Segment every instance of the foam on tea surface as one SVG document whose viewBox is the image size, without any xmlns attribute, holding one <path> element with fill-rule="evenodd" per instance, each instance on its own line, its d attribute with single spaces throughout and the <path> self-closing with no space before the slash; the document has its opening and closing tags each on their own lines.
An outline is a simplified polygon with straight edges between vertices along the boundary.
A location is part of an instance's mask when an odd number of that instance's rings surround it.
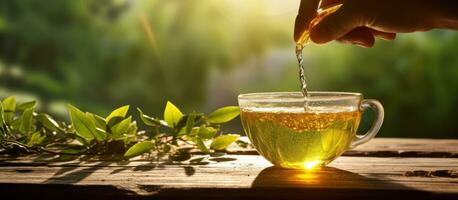
<svg viewBox="0 0 458 200">
<path fill-rule="evenodd" d="M 305 111 L 303 107 L 248 107 L 242 108 L 242 111 L 251 112 L 257 112 L 276 113 L 307 113 L 311 114 L 326 113 L 332 113 L 351 112 L 356 110 L 358 109 L 352 106 L 309 106 L 307 110 L 306 109 Z"/>
<path fill-rule="evenodd" d="M 361 112 L 350 107 L 311 107 L 305 111 L 302 107 L 283 108 L 278 107 L 276 108 L 243 108 L 241 112 L 241 120 L 246 133 L 259 153 L 274 164 L 282 167 L 295 168 L 309 168 L 312 164 L 317 165 L 326 164 L 342 154 L 347 149 L 354 137 L 360 121 Z"/>
</svg>

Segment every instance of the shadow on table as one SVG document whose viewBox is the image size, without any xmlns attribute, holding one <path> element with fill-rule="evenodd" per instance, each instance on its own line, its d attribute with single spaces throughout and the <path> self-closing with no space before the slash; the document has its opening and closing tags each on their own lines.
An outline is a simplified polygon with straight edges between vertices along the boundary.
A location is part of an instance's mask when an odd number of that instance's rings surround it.
<svg viewBox="0 0 458 200">
<path fill-rule="evenodd" d="M 387 199 L 391 198 L 398 199 L 442 199 L 441 196 L 428 192 L 415 190 L 407 186 L 392 182 L 386 179 L 370 178 L 351 172 L 331 167 L 324 167 L 312 170 L 285 169 L 274 167 L 269 167 L 260 172 L 252 184 L 252 189 L 258 189 L 271 199 L 281 198 L 284 199 L 299 199 L 303 198 L 312 199 L 380 199 Z"/>
<path fill-rule="evenodd" d="M 59 158 L 52 162 L 45 162 L 42 158 L 30 163 L 17 162 L 17 166 L 38 166 L 59 167 L 52 177 L 40 184 L 16 184 L 0 183 L 0 193 L 10 194 L 17 198 L 22 197 L 32 198 L 42 194 L 45 190 L 48 199 L 62 199 L 92 197 L 96 199 L 124 199 L 134 198 L 151 199 L 152 197 L 156 199 L 217 199 L 221 200 L 228 199 L 234 200 L 249 199 L 260 199 L 264 200 L 273 199 L 352 199 L 367 199 L 371 200 L 378 199 L 413 199 L 417 200 L 424 199 L 457 199 L 453 194 L 445 195 L 440 195 L 422 191 L 416 191 L 412 188 L 400 184 L 394 183 L 388 179 L 383 179 L 375 177 L 367 177 L 347 171 L 330 167 L 324 167 L 316 171 L 292 170 L 270 167 L 264 169 L 253 179 L 248 175 L 246 180 L 243 176 L 233 176 L 239 177 L 241 182 L 245 180 L 253 181 L 250 187 L 243 186 L 239 187 L 179 188 L 163 188 L 159 185 L 139 185 L 133 190 L 112 185 L 84 185 L 75 184 L 86 178 L 98 170 L 107 170 L 106 175 L 121 173 L 126 170 L 122 176 L 128 176 L 133 171 L 162 170 L 165 165 L 175 165 L 183 168 L 183 172 L 189 177 L 200 172 L 195 167 L 199 165 L 207 165 L 213 162 L 225 162 L 234 161 L 234 158 L 222 157 L 195 157 L 185 163 L 144 161 L 146 160 L 123 161 L 108 159 L 98 161 L 88 157 L 75 159 L 65 158 Z M 14 162 L 3 161 L 6 166 L 14 165 Z M 29 172 L 20 173 L 36 173 L 33 169 Z M 138 191 L 146 193 L 140 195 Z M 234 179 L 228 181 L 239 181 Z"/>
<path fill-rule="evenodd" d="M 58 171 L 54 173 L 54 176 L 44 181 L 43 183 L 51 184 L 55 183 L 60 184 L 72 184 L 77 183 L 84 179 L 103 167 L 112 168 L 114 164 L 116 164 L 122 167 L 113 168 L 115 170 L 124 168 L 123 165 L 127 165 L 131 162 L 125 160 L 121 160 L 116 157 L 104 157 L 100 160 L 95 160 L 96 156 L 87 155 L 85 156 L 80 156 L 62 155 L 49 160 L 49 164 L 56 163 L 62 163 L 56 166 L 60 167 Z"/>
<path fill-rule="evenodd" d="M 125 171 L 142 171 L 161 170 L 165 168 L 165 165 L 174 165 L 182 167 L 184 173 L 188 176 L 193 176 L 196 172 L 195 166 L 210 164 L 212 162 L 217 162 L 215 163 L 234 161 L 236 158 L 227 157 L 197 156 L 184 163 L 182 162 L 176 162 L 169 160 L 143 160 L 141 164 L 135 162 L 138 161 L 133 161 L 114 159 L 105 158 L 101 160 L 94 159 L 94 156 L 83 156 L 85 157 L 63 158 L 55 158 L 51 161 L 58 162 L 67 161 L 67 163 L 60 166 L 60 169 L 51 177 L 43 182 L 49 184 L 57 183 L 58 184 L 72 184 L 77 183 L 94 173 L 98 170 L 102 169 L 107 170 L 111 170 L 110 175 L 121 173 Z M 129 165 L 130 163 L 134 164 Z"/>
</svg>

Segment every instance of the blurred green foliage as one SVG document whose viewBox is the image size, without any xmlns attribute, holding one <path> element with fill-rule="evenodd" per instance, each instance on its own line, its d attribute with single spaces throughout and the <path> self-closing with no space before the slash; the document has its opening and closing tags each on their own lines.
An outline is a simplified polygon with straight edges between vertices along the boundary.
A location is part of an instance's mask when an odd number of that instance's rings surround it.
<svg viewBox="0 0 458 200">
<path fill-rule="evenodd" d="M 236 0 L 166 0 L 97 0 L 44 2 L 31 0 L 1 1 L 0 2 L 0 98 L 15 94 L 19 99 L 39 98 L 39 108 L 55 114 L 65 116 L 65 102 L 70 102 L 101 115 L 107 114 L 110 109 L 126 104 L 137 106 L 154 115 L 159 115 L 168 99 L 182 106 L 185 111 L 208 109 L 223 105 L 237 104 L 236 97 L 238 93 L 269 91 L 298 91 L 297 67 L 293 49 L 292 32 L 298 1 L 254 0 L 250 1 Z M 446 31 L 431 31 L 433 32 L 401 35 L 393 42 L 377 41 L 375 48 L 367 49 L 340 44 L 312 45 L 307 46 L 304 53 L 308 83 L 311 90 L 362 92 L 368 98 L 378 99 L 385 105 L 386 117 L 380 136 L 451 138 L 458 138 L 458 124 L 454 114 L 458 109 L 458 33 Z M 234 123 L 232 128 L 241 132 L 240 123 Z"/>
<path fill-rule="evenodd" d="M 169 98 L 176 99 L 177 103 L 187 108 L 205 103 L 205 89 L 209 67 L 228 67 L 245 58 L 263 51 L 268 43 L 269 36 L 246 35 L 242 38 L 225 28 L 230 26 L 233 31 L 252 29 L 254 21 L 241 21 L 231 25 L 218 23 L 223 17 L 219 11 L 220 3 L 212 1 L 196 3 L 192 1 L 120 1 L 113 0 L 61 1 L 46 3 L 30 0 L 2 1 L 0 19 L 6 23 L 0 33 L 1 59 L 3 63 L 2 85 L 15 90 L 28 91 L 48 101 L 59 98 L 74 102 L 95 111 L 106 112 L 112 104 L 120 104 L 131 103 L 135 105 L 144 105 L 146 109 L 152 110 Z M 20 72 L 17 77 L 11 74 L 15 70 Z"/>
</svg>

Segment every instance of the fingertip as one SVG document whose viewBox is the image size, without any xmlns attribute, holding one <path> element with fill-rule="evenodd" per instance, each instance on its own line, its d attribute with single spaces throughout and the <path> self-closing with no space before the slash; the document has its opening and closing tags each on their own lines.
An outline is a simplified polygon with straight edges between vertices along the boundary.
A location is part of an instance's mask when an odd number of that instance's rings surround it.
<svg viewBox="0 0 458 200">
<path fill-rule="evenodd" d="M 360 40 L 357 40 L 355 43 L 355 45 L 365 48 L 370 48 L 374 46 L 375 42 L 375 40 L 374 35 L 370 34 L 371 35 L 367 35 L 364 39 Z"/>
<path fill-rule="evenodd" d="M 397 33 L 391 33 L 389 34 L 384 37 L 382 37 L 382 39 L 389 40 L 390 41 L 395 40 L 397 35 L 395 34 Z"/>
<path fill-rule="evenodd" d="M 383 31 L 372 30 L 373 35 L 379 38 L 390 41 L 394 40 L 396 37 L 396 33 L 382 32 Z"/>
<path fill-rule="evenodd" d="M 357 27 L 357 24 L 353 18 L 353 17 L 345 7 L 342 7 L 335 12 L 322 17 L 322 18 L 317 20 L 312 26 L 310 32 L 310 37 L 313 42 L 320 44 L 326 43 L 336 39 L 340 38 L 349 32 L 353 29 Z"/>
<path fill-rule="evenodd" d="M 361 41 L 353 41 L 342 39 L 338 39 L 337 41 L 341 43 L 348 44 L 350 44 L 365 48 L 372 48 L 374 45 L 375 44 L 375 40 Z"/>
<path fill-rule="evenodd" d="M 325 31 L 321 31 L 320 26 L 318 25 L 314 27 L 310 30 L 310 40 L 314 42 L 315 43 L 319 44 L 323 44 L 328 42 L 332 40 L 328 38 L 327 39 L 326 33 Z"/>
<path fill-rule="evenodd" d="M 360 43 L 354 43 L 354 45 L 364 48 L 372 48 L 374 46 L 375 42 L 371 42 L 365 43 L 367 42 L 364 42 Z"/>
<path fill-rule="evenodd" d="M 356 45 L 361 47 L 368 48 L 373 47 L 375 42 L 375 40 L 373 32 L 369 28 L 365 27 L 358 27 L 349 32 L 345 35 L 338 39 L 339 42 Z"/>
</svg>

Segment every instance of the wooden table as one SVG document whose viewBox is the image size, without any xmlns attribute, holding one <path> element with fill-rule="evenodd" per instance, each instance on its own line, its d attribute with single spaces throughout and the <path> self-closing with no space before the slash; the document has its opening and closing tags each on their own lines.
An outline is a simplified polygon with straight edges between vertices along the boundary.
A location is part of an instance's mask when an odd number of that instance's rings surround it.
<svg viewBox="0 0 458 200">
<path fill-rule="evenodd" d="M 183 163 L 157 162 L 142 158 L 138 158 L 128 161 L 81 159 L 67 161 L 47 155 L 33 155 L 18 157 L 0 155 L 0 196 L 5 197 L 9 196 L 15 199 L 64 199 L 124 199 L 128 198 L 219 199 L 390 199 L 458 199 L 458 140 L 407 139 L 379 138 L 346 153 L 326 167 L 312 171 L 279 169 L 272 166 L 252 149 L 233 149 L 226 156 L 214 157 L 195 155 L 192 160 Z"/>
</svg>

